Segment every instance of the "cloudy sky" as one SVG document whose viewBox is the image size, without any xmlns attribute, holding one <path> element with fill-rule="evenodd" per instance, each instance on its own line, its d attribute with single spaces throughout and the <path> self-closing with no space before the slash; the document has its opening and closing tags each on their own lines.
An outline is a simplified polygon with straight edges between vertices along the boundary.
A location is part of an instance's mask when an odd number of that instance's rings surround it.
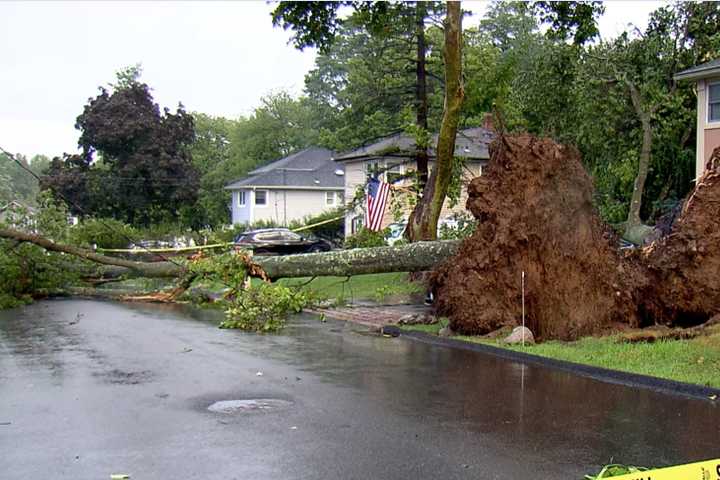
<svg viewBox="0 0 720 480">
<path fill-rule="evenodd" d="M 161 105 L 174 108 L 180 100 L 188 110 L 229 117 L 250 113 L 262 96 L 270 92 L 284 89 L 296 94 L 301 92 L 305 73 L 313 66 L 314 51 L 299 52 L 287 44 L 289 33 L 272 27 L 269 13 L 273 7 L 263 1 L 223 2 L 22 2 L 3 1 L 0 7 L 0 147 L 30 156 L 40 153 L 52 156 L 76 150 L 78 134 L 73 124 L 89 97 L 96 95 L 98 86 L 112 81 L 116 70 L 140 62 L 143 67 L 142 79 L 152 87 L 155 98 Z M 606 1 L 606 13 L 601 20 L 601 34 L 607 38 L 617 35 L 629 22 L 644 28 L 649 13 L 661 4 L 655 1 Z M 487 2 L 467 1 L 462 4 L 476 14 L 463 22 L 467 27 L 477 24 Z"/>
</svg>

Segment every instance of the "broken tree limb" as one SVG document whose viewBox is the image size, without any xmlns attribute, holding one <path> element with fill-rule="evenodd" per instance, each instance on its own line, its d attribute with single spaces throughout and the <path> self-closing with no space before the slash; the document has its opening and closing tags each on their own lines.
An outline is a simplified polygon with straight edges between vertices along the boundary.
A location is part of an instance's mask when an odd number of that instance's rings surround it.
<svg viewBox="0 0 720 480">
<path fill-rule="evenodd" d="M 3 228 L 0 231 L 0 238 L 5 238 L 23 242 L 32 243 L 41 247 L 49 251 L 53 251 L 72 255 L 104 265 L 123 268 L 133 272 L 140 276 L 155 278 L 172 277 L 179 277 L 185 270 L 182 266 L 169 262 L 140 262 L 111 257 L 94 253 L 88 250 L 68 245 L 60 244 L 41 236 L 13 229 Z"/>
<path fill-rule="evenodd" d="M 253 256 L 251 262 L 260 267 L 269 279 L 321 276 L 347 276 L 377 273 L 426 271 L 454 255 L 460 246 L 460 241 L 434 241 L 430 242 L 418 242 L 400 246 L 368 248 L 282 256 Z M 180 277 L 187 271 L 183 266 L 170 262 L 140 262 L 111 257 L 94 253 L 85 249 L 56 243 L 44 237 L 12 229 L 0 229 L 0 237 L 35 244 L 47 250 L 69 254 L 104 265 L 100 271 L 103 278 L 111 278 L 121 276 L 164 278 Z"/>
</svg>

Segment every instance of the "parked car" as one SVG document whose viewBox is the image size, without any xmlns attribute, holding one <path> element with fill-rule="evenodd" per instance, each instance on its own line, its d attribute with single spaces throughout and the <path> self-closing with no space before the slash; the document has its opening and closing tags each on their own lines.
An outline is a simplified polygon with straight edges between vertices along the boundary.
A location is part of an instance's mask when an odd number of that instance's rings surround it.
<svg viewBox="0 0 720 480">
<path fill-rule="evenodd" d="M 330 242 L 317 238 L 309 234 L 299 234 L 285 228 L 268 228 L 242 232 L 234 240 L 235 247 L 240 249 L 244 248 L 253 250 L 255 254 L 272 254 L 277 255 L 320 252 L 332 250 L 332 245 Z"/>
<path fill-rule="evenodd" d="M 385 239 L 387 244 L 391 246 L 395 245 L 400 240 L 404 238 L 404 234 L 407 227 L 407 222 L 398 222 L 388 225 L 389 232 Z M 438 238 L 441 238 L 442 229 L 455 230 L 459 229 L 461 225 L 457 219 L 449 218 L 444 219 L 440 219 L 438 223 L 437 232 Z"/>
<path fill-rule="evenodd" d="M 395 245 L 395 243 L 402 239 L 407 225 L 404 221 L 399 223 L 393 223 L 388 226 L 389 232 L 385 239 L 387 244 L 391 246 Z"/>
</svg>

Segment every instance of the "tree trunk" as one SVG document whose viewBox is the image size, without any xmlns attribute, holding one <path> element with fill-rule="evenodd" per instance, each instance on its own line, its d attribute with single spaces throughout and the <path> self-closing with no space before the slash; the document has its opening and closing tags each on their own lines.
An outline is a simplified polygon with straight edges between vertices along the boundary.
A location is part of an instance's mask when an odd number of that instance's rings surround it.
<svg viewBox="0 0 720 480">
<path fill-rule="evenodd" d="M 423 1 L 416 1 L 416 40 L 417 44 L 416 61 L 416 126 L 424 132 L 428 132 L 428 107 L 427 90 L 426 57 L 425 19 L 427 15 L 427 7 Z M 418 144 L 416 150 L 416 166 L 417 170 L 420 190 L 423 190 L 428 180 L 428 153 L 426 144 Z"/>
<path fill-rule="evenodd" d="M 634 108 L 641 123 L 642 131 L 642 142 L 637 175 L 635 179 L 634 186 L 625 229 L 626 233 L 636 227 L 642 225 L 640 214 L 645 183 L 647 178 L 651 157 L 652 142 L 653 136 L 651 121 L 651 112 L 645 110 L 642 105 L 641 95 L 634 84 L 630 81 L 626 81 Z"/>
<path fill-rule="evenodd" d="M 437 264 L 452 257 L 458 250 L 461 241 L 438 241 L 434 242 L 418 242 L 401 246 L 368 248 L 327 252 L 314 254 L 291 255 L 270 257 L 253 257 L 253 262 L 257 263 L 271 279 L 301 277 L 326 276 L 347 276 L 376 273 L 425 271 L 433 269 Z"/>
<path fill-rule="evenodd" d="M 174 277 L 179 276 L 186 271 L 182 266 L 169 262 L 140 262 L 111 257 L 94 253 L 88 250 L 68 245 L 59 244 L 38 235 L 28 233 L 12 229 L 0 229 L 0 238 L 5 238 L 23 242 L 33 243 L 47 250 L 73 255 L 88 260 L 105 265 L 124 268 L 140 276 L 153 278 Z"/>
<path fill-rule="evenodd" d="M 382 247 L 326 252 L 322 253 L 264 257 L 260 256 L 252 257 L 252 262 L 261 268 L 270 279 L 321 276 L 348 276 L 375 273 L 429 271 L 437 264 L 453 256 L 459 247 L 460 241 L 443 241 L 441 242 L 421 242 L 395 247 Z M 48 250 L 65 253 L 108 266 L 100 271 L 104 278 L 115 278 L 121 275 L 170 278 L 183 276 L 186 271 L 182 266 L 169 262 L 137 262 L 96 254 L 80 248 L 59 244 L 39 236 L 11 229 L 0 229 L 0 237 L 36 244 Z"/>
<path fill-rule="evenodd" d="M 453 168 L 455 143 L 461 108 L 464 96 L 462 80 L 462 14 L 459 1 L 448 1 L 445 23 L 445 44 L 444 48 L 445 70 L 445 94 L 443 118 L 438 139 L 436 164 L 419 200 L 409 218 L 407 234 L 411 241 L 426 240 L 433 240 L 437 238 L 437 225 L 451 179 Z"/>
</svg>

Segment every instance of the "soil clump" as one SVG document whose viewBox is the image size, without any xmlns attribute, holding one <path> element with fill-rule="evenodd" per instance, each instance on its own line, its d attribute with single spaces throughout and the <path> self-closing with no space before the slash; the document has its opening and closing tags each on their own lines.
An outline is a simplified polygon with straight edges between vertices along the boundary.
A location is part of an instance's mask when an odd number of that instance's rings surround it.
<svg viewBox="0 0 720 480">
<path fill-rule="evenodd" d="M 469 185 L 467 207 L 479 222 L 476 232 L 464 242 L 457 256 L 437 269 L 434 278 L 439 313 L 450 317 L 452 329 L 465 334 L 485 334 L 504 326 L 519 325 L 522 314 L 521 274 L 525 271 L 525 298 L 526 324 L 537 338 L 573 339 L 591 333 L 617 322 L 640 324 L 631 285 L 645 280 L 631 262 L 624 262 L 611 243 L 616 240 L 598 217 L 593 206 L 593 184 L 581 164 L 579 152 L 548 139 L 539 139 L 529 135 L 501 136 L 491 147 L 491 159 L 482 176 L 474 179 Z"/>
<path fill-rule="evenodd" d="M 523 312 L 522 275 L 525 271 L 524 297 L 525 323 L 538 339 L 572 340 L 584 335 L 605 332 L 622 325 L 634 328 L 656 325 L 671 327 L 690 327 L 703 324 L 720 312 L 720 148 L 715 150 L 702 176 L 667 234 L 647 247 L 621 253 L 617 247 L 617 239 L 600 219 L 592 203 L 594 188 L 576 149 L 529 135 L 499 136 L 491 146 L 491 159 L 483 175 L 472 180 L 468 189 L 467 207 L 479 222 L 475 233 L 464 241 L 457 255 L 439 266 L 432 276 L 438 314 L 448 316 L 453 330 L 463 334 L 483 335 L 501 328 L 520 324 Z"/>
<path fill-rule="evenodd" d="M 696 186 L 685 202 L 679 217 L 674 223 L 669 235 L 662 237 L 638 254 L 645 267 L 649 280 L 639 294 L 641 311 L 644 318 L 643 323 L 685 327 L 701 324 L 720 311 L 720 148 L 716 148 L 707 164 L 705 173 L 698 179 Z"/>
</svg>

